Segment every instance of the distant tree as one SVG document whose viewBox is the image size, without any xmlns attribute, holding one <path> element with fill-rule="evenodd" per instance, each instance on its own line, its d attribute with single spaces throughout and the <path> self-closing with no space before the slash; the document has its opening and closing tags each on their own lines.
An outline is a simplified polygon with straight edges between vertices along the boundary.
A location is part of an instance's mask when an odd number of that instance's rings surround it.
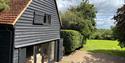
<svg viewBox="0 0 125 63">
<path fill-rule="evenodd" d="M 0 0 L 0 12 L 4 10 L 10 9 L 9 8 L 9 4 L 10 0 Z"/>
<path fill-rule="evenodd" d="M 117 40 L 118 36 L 117 34 L 116 27 L 114 26 L 111 27 L 112 33 L 112 37 L 113 35 L 114 40 Z"/>
<path fill-rule="evenodd" d="M 120 43 L 121 48 L 122 47 L 125 47 L 125 6 L 124 4 L 121 8 L 117 9 L 117 13 L 115 17 L 114 15 L 114 20 L 116 20 L 115 33 L 117 35 L 116 39 L 117 38 Z"/>
<path fill-rule="evenodd" d="M 96 29 L 96 30 L 90 37 L 90 39 L 94 39 L 107 40 L 114 40 L 113 33 L 114 32 L 110 29 Z"/>
</svg>

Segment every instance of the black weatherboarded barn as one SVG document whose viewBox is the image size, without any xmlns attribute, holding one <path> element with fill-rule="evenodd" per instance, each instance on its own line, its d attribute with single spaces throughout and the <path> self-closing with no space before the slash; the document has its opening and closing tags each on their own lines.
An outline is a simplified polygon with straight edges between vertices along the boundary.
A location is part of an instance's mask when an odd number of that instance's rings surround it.
<svg viewBox="0 0 125 63">
<path fill-rule="evenodd" d="M 10 9 L 7 11 L 0 12 L 0 60 L 1 58 L 0 63 L 42 63 L 46 62 L 47 63 L 51 63 L 59 60 L 59 54 L 60 56 L 59 50 L 62 48 L 59 48 L 61 43 L 60 42 L 60 21 L 58 12 L 57 7 L 56 0 L 10 0 Z"/>
</svg>

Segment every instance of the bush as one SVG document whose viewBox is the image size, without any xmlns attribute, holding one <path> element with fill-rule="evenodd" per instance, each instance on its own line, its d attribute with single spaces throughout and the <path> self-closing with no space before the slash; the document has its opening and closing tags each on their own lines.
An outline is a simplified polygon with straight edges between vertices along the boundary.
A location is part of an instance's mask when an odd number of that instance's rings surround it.
<svg viewBox="0 0 125 63">
<path fill-rule="evenodd" d="M 62 37 L 64 41 L 63 45 L 65 49 L 65 53 L 71 53 L 71 52 L 76 50 L 78 48 L 82 47 L 83 43 L 82 39 L 83 41 L 83 37 L 78 31 L 72 30 L 62 30 L 61 33 L 61 39 Z"/>
</svg>

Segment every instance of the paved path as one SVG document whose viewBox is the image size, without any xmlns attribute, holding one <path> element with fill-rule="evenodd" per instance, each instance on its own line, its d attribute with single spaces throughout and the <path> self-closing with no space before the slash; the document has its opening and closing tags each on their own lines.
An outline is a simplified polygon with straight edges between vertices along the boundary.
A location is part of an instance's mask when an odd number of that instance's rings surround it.
<svg viewBox="0 0 125 63">
<path fill-rule="evenodd" d="M 116 56 L 112 56 L 107 54 L 99 53 L 91 53 L 84 51 L 77 51 L 68 56 L 64 56 L 64 58 L 62 59 L 63 60 L 58 63 L 125 63 L 125 58 Z"/>
</svg>

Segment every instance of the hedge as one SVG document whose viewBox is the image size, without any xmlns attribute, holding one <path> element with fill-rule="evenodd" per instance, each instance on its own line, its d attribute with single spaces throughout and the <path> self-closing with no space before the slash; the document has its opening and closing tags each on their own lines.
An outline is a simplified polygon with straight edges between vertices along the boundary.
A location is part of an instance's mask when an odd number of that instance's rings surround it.
<svg viewBox="0 0 125 63">
<path fill-rule="evenodd" d="M 78 31 L 72 30 L 61 30 L 61 38 L 63 38 L 63 43 L 64 41 L 63 45 L 65 50 L 65 53 L 71 53 L 71 52 L 76 50 L 78 48 L 82 47 L 83 43 L 83 37 Z"/>
</svg>

